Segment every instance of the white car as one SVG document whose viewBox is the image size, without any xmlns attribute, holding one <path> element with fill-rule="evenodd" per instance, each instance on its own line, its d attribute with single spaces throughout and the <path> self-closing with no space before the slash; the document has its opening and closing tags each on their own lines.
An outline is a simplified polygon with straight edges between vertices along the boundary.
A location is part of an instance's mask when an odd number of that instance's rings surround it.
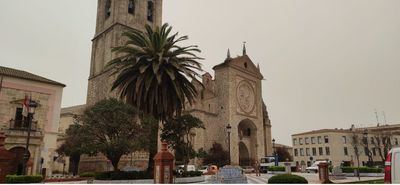
<svg viewBox="0 0 400 185">
<path fill-rule="evenodd" d="M 181 174 L 182 172 L 183 174 L 184 169 L 184 165 L 179 165 L 177 168 L 177 172 Z M 187 171 L 196 171 L 196 169 L 194 165 L 187 165 Z"/>
<path fill-rule="evenodd" d="M 392 148 L 388 154 L 386 158 L 384 171 L 385 171 L 384 181 L 388 184 L 392 183 L 393 184 L 399 184 L 400 182 L 400 148 Z"/>
<path fill-rule="evenodd" d="M 306 168 L 306 172 L 309 173 L 318 173 L 318 165 L 321 163 L 328 163 L 325 161 L 315 161 L 311 166 Z"/>
<path fill-rule="evenodd" d="M 208 166 L 203 166 L 199 168 L 198 171 L 201 171 L 203 174 L 208 172 Z"/>
</svg>

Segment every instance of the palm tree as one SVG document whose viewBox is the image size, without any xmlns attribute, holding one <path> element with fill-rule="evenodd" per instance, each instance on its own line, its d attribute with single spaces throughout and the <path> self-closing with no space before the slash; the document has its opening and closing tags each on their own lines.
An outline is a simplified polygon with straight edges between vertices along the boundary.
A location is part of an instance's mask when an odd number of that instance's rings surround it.
<svg viewBox="0 0 400 185">
<path fill-rule="evenodd" d="M 199 84 L 202 84 L 195 78 L 200 77 L 198 72 L 202 71 L 201 65 L 198 61 L 202 59 L 195 54 L 201 52 L 197 47 L 193 45 L 183 47 L 176 45 L 180 42 L 187 40 L 188 36 L 179 37 L 177 33 L 171 34 L 172 27 L 165 23 L 162 27 L 158 27 L 154 29 L 147 24 L 144 32 L 134 29 L 122 34 L 127 38 L 126 43 L 121 46 L 113 48 L 113 52 L 117 53 L 119 57 L 111 61 L 107 66 L 114 70 L 113 75 L 117 75 L 111 90 L 117 90 L 120 98 L 133 105 L 146 114 L 151 115 L 158 120 L 163 122 L 181 114 L 182 111 L 185 107 L 185 101 L 188 101 L 191 105 L 198 94 L 196 88 L 192 82 L 195 81 Z M 158 150 L 153 151 L 149 151 L 150 155 L 149 171 L 153 167 L 152 158 Z"/>
</svg>

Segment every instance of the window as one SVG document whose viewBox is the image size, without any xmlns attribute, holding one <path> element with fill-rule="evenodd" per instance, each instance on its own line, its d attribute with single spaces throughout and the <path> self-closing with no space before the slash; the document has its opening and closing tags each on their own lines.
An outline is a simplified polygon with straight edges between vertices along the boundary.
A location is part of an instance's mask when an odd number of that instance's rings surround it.
<svg viewBox="0 0 400 185">
<path fill-rule="evenodd" d="M 304 149 L 302 147 L 300 150 L 300 156 L 304 156 Z"/>
<path fill-rule="evenodd" d="M 348 156 L 348 148 L 346 147 L 344 147 L 344 155 L 347 156 Z"/>
<path fill-rule="evenodd" d="M 394 138 L 395 144 L 395 145 L 399 145 L 398 140 L 398 138 Z"/>
<path fill-rule="evenodd" d="M 111 0 L 106 0 L 105 9 L 105 18 L 108 19 L 106 18 L 110 17 L 111 13 Z"/>
<path fill-rule="evenodd" d="M 319 149 L 319 155 L 322 156 L 323 154 L 323 148 L 321 147 L 317 148 Z"/>
<path fill-rule="evenodd" d="M 153 22 L 154 16 L 154 2 L 152 1 L 148 1 L 147 18 L 148 21 Z"/>
<path fill-rule="evenodd" d="M 311 144 L 316 144 L 316 142 L 315 137 L 311 137 Z"/>
<path fill-rule="evenodd" d="M 376 148 L 373 148 L 372 150 L 373 156 L 376 156 Z"/>
<path fill-rule="evenodd" d="M 303 139 L 301 138 L 299 138 L 299 144 L 302 145 L 303 145 Z"/>
<path fill-rule="evenodd" d="M 308 145 L 309 143 L 309 138 L 307 136 L 305 139 L 305 144 Z"/>
<path fill-rule="evenodd" d="M 346 136 L 342 136 L 342 140 L 343 144 L 346 144 L 347 143 L 347 139 Z"/>
<path fill-rule="evenodd" d="M 297 139 L 293 139 L 293 146 L 296 146 L 297 144 Z"/>
<path fill-rule="evenodd" d="M 310 148 L 306 148 L 306 156 L 310 156 Z"/>
<path fill-rule="evenodd" d="M 317 154 L 316 148 L 312 148 L 312 155 L 314 156 L 318 155 Z"/>
<path fill-rule="evenodd" d="M 131 14 L 135 14 L 135 9 L 136 5 L 135 4 L 135 0 L 129 0 L 128 5 L 128 13 Z"/>
<path fill-rule="evenodd" d="M 247 70 L 248 66 L 247 61 L 246 63 L 245 61 L 244 66 Z"/>
<path fill-rule="evenodd" d="M 298 156 L 298 149 L 294 149 L 294 155 L 297 156 Z"/>
<path fill-rule="evenodd" d="M 21 108 L 17 108 L 16 110 L 14 124 L 14 128 L 27 128 L 29 125 L 28 120 L 27 118 L 23 116 L 22 111 L 23 113 L 23 109 Z"/>
<path fill-rule="evenodd" d="M 325 147 L 325 151 L 326 155 L 330 155 L 330 148 L 329 147 Z"/>
<path fill-rule="evenodd" d="M 329 139 L 328 136 L 324 136 L 324 141 L 325 143 L 329 143 Z"/>
<path fill-rule="evenodd" d="M 371 137 L 371 144 L 375 144 L 375 142 L 374 137 Z"/>
<path fill-rule="evenodd" d="M 318 144 L 321 144 L 322 142 L 322 137 L 320 136 L 319 135 L 317 141 L 318 139 Z"/>
</svg>

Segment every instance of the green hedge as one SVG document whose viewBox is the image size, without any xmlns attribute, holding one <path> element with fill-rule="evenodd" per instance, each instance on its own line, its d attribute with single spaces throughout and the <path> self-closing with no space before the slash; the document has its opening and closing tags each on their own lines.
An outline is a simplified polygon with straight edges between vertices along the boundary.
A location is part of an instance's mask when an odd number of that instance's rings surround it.
<svg viewBox="0 0 400 185">
<path fill-rule="evenodd" d="M 41 176 L 30 176 L 14 175 L 7 175 L 6 178 L 6 183 L 10 184 L 21 183 L 25 184 L 30 183 L 39 183 L 43 181 L 43 177 Z"/>
<path fill-rule="evenodd" d="M 289 174 L 279 174 L 281 175 L 276 175 L 268 179 L 268 184 L 308 184 L 308 181 L 303 177 L 297 175 Z"/>
<path fill-rule="evenodd" d="M 95 177 L 96 175 L 96 173 L 94 172 L 86 172 L 82 173 L 78 176 L 83 177 Z"/>
<path fill-rule="evenodd" d="M 186 177 L 195 177 L 202 176 L 203 173 L 200 171 L 190 171 L 186 172 L 181 173 L 183 174 L 175 173 L 174 174 L 177 178 Z"/>
<path fill-rule="evenodd" d="M 268 166 L 268 171 L 275 172 L 285 171 L 285 167 L 283 166 L 270 166 L 269 168 Z"/>
<path fill-rule="evenodd" d="M 383 169 L 379 168 L 362 167 L 360 167 L 359 170 L 360 173 L 383 173 Z M 358 168 L 356 167 L 342 167 L 342 172 L 345 173 L 354 173 L 354 170 Z"/>
<path fill-rule="evenodd" d="M 96 173 L 95 175 L 95 179 L 98 180 L 129 180 L 146 179 L 153 179 L 153 176 L 150 174 L 149 173 L 140 171 L 141 172 L 125 172 L 119 171 L 121 172 L 106 172 Z"/>
</svg>

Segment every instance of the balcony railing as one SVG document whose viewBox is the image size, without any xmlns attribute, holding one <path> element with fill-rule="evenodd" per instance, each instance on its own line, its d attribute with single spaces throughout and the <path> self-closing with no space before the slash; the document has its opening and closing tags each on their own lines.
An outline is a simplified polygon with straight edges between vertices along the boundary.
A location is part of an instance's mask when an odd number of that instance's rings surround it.
<svg viewBox="0 0 400 185">
<path fill-rule="evenodd" d="M 28 129 L 28 125 L 29 127 L 28 121 L 22 120 L 12 120 L 14 119 L 10 120 L 10 128 L 8 129 L 12 130 L 16 130 L 27 131 Z M 31 130 L 32 131 L 38 131 L 37 123 L 39 122 L 36 121 L 32 121 Z"/>
</svg>

